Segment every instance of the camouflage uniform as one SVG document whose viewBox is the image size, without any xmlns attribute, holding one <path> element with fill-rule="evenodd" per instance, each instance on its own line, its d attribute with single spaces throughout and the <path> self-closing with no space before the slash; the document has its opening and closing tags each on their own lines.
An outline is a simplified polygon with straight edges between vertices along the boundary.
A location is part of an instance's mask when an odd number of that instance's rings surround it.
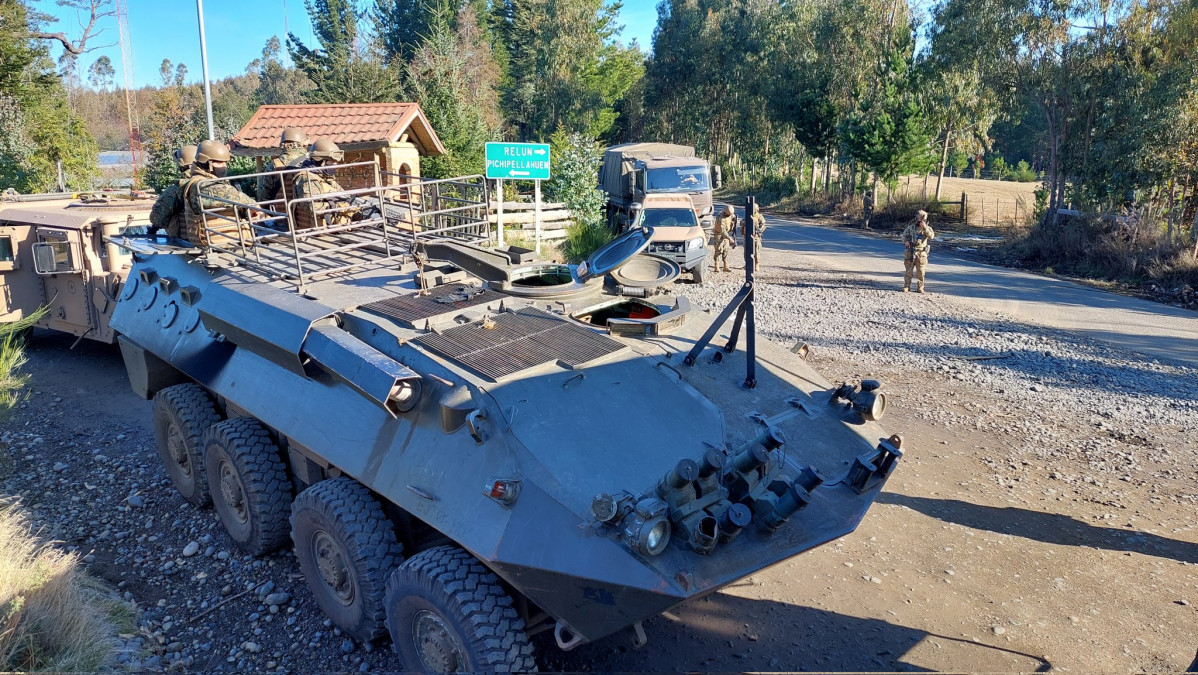
<svg viewBox="0 0 1198 675">
<path fill-rule="evenodd" d="M 167 187 L 154 203 L 149 217 L 153 231 L 163 230 L 169 237 L 179 237 L 182 231 L 184 202 L 184 190 L 190 176 L 190 171 L 186 171 L 184 176 L 175 183 Z"/>
<path fill-rule="evenodd" d="M 766 225 L 764 216 L 758 207 L 751 219 L 754 225 L 754 271 L 757 271 L 760 267 L 762 240 Z M 749 233 L 750 219 L 746 219 L 742 226 L 742 234 L 747 242 Z"/>
<path fill-rule="evenodd" d="M 197 165 L 192 168 L 191 175 L 185 183 L 184 190 L 190 214 L 197 217 L 205 209 L 213 209 L 229 207 L 227 203 L 209 198 L 213 197 L 243 204 L 253 204 L 254 200 L 239 190 L 230 183 L 223 181 L 207 184 L 201 189 L 197 187 L 200 182 L 217 178 L 213 174 Z"/>
<path fill-rule="evenodd" d="M 872 215 L 874 208 L 874 196 L 872 190 L 867 190 L 863 198 L 863 229 L 869 229 Z"/>
<path fill-rule="evenodd" d="M 735 225 L 733 213 L 726 213 L 716 218 L 713 225 L 713 270 L 718 272 L 722 266 L 724 272 L 731 271 L 728 265 L 727 259 L 729 248 L 734 248 L 736 244 L 733 235 Z"/>
<path fill-rule="evenodd" d="M 919 220 L 905 229 L 901 236 L 906 248 L 904 262 L 905 266 L 904 285 L 903 292 L 909 291 L 913 275 L 917 282 L 917 292 L 924 293 L 925 270 L 927 265 L 930 243 L 935 237 L 934 230 L 926 223 L 926 216 L 922 216 Z"/>
<path fill-rule="evenodd" d="M 268 201 L 282 198 L 282 177 L 274 173 L 290 168 L 297 168 L 307 156 L 307 149 L 300 143 L 287 143 L 284 147 L 284 152 L 279 156 L 271 160 L 267 170 L 273 173 L 258 177 L 256 191 L 259 201 Z"/>
<path fill-rule="evenodd" d="M 319 165 L 306 161 L 299 166 L 308 170 L 296 174 L 294 180 L 295 199 L 303 198 L 346 191 L 336 179 L 331 169 L 327 172 L 320 170 Z M 319 224 L 330 226 L 346 224 L 352 220 L 357 210 L 345 210 L 343 211 L 332 211 L 316 215 L 325 222 Z M 315 212 L 331 209 L 350 209 L 356 200 L 342 199 L 318 200 L 311 203 Z"/>
</svg>

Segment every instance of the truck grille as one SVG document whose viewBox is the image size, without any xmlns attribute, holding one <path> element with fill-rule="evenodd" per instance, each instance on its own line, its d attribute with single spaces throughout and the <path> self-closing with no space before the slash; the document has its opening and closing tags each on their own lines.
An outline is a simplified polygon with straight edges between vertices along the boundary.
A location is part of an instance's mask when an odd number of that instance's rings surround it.
<svg viewBox="0 0 1198 675">
<path fill-rule="evenodd" d="M 680 242 L 678 243 L 654 243 L 649 246 L 649 253 L 680 253 L 684 251 L 684 244 Z"/>
<path fill-rule="evenodd" d="M 454 300 L 453 295 L 458 286 L 451 284 L 432 289 L 429 296 L 410 295 L 397 297 L 363 305 L 362 309 L 395 319 L 409 327 L 418 329 L 424 327 L 416 324 L 430 318 L 455 311 L 499 301 L 508 296 L 488 289 L 482 289 L 478 293 L 460 300 Z"/>
<path fill-rule="evenodd" d="M 622 350 L 622 344 L 608 337 L 535 308 L 517 310 L 492 317 L 493 327 L 487 328 L 480 322 L 450 328 L 440 333 L 432 333 L 419 337 L 414 341 L 493 380 L 545 363 L 560 362 L 567 367 L 576 368 Z"/>
</svg>

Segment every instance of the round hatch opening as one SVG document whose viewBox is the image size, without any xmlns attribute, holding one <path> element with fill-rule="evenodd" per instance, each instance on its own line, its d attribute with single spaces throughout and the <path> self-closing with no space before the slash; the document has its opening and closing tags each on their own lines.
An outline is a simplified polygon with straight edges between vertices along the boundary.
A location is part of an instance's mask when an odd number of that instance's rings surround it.
<svg viewBox="0 0 1198 675">
<path fill-rule="evenodd" d="M 621 298 L 588 307 L 572 313 L 571 317 L 576 320 L 596 326 L 608 326 L 608 322 L 612 319 L 651 319 L 660 316 L 662 312 L 658 306 L 646 300 L 627 298 Z"/>
<path fill-rule="evenodd" d="M 568 266 L 556 264 L 532 265 L 531 266 L 514 270 L 510 277 L 512 286 L 521 287 L 548 287 L 569 285 L 574 283 L 574 279 Z"/>
</svg>

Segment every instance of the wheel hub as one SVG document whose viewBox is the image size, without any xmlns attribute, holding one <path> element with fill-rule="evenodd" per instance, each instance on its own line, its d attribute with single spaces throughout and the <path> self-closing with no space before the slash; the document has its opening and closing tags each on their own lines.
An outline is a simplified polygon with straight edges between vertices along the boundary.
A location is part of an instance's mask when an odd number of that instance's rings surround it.
<svg viewBox="0 0 1198 675">
<path fill-rule="evenodd" d="M 222 460 L 220 464 L 220 491 L 225 503 L 239 522 L 244 523 L 248 521 L 248 511 L 243 488 L 235 470 L 228 461 Z"/>
<path fill-rule="evenodd" d="M 192 468 L 190 458 L 187 452 L 185 443 L 179 428 L 174 424 L 170 424 L 168 429 L 167 440 L 167 446 L 169 454 L 184 476 L 189 480 L 192 476 Z"/>
<path fill-rule="evenodd" d="M 468 671 L 470 667 L 465 655 L 465 650 L 455 634 L 439 615 L 429 610 L 420 610 L 415 615 L 413 625 L 413 635 L 416 648 L 426 672 L 461 672 Z"/>
<path fill-rule="evenodd" d="M 313 550 L 317 568 L 322 582 L 335 598 L 345 606 L 352 604 L 355 598 L 355 589 L 345 556 L 341 548 L 333 537 L 323 530 L 318 530 L 313 537 Z"/>
</svg>

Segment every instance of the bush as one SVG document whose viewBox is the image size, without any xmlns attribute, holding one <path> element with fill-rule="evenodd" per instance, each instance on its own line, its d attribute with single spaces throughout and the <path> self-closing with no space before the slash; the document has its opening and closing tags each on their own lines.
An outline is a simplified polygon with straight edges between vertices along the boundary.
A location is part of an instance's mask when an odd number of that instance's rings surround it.
<svg viewBox="0 0 1198 675">
<path fill-rule="evenodd" d="M 549 196 L 564 203 L 567 209 L 571 210 L 576 222 L 597 226 L 603 225 L 604 208 L 607 202 L 607 195 L 598 189 L 597 174 L 603 155 L 603 148 L 594 139 L 579 133 L 567 134 L 560 130 L 551 137 L 554 175 L 548 186 Z"/>
<path fill-rule="evenodd" d="M 1036 173 L 1025 160 L 1020 160 L 1014 169 L 1009 169 L 1006 177 L 1010 180 L 1017 182 L 1032 182 L 1036 181 L 1038 177 Z"/>
<path fill-rule="evenodd" d="M 85 574 L 80 568 L 78 553 L 66 553 L 37 540 L 30 530 L 27 518 L 17 505 L 0 505 L 0 671 L 93 671 L 108 665 L 113 654 L 113 638 L 117 631 L 116 623 L 132 625 L 127 606 L 111 597 L 98 581 Z"/>
<path fill-rule="evenodd" d="M 567 262 L 577 264 L 583 261 L 599 248 L 614 238 L 612 232 L 603 225 L 583 223 L 577 221 L 567 227 L 567 236 L 558 249 Z"/>
</svg>

